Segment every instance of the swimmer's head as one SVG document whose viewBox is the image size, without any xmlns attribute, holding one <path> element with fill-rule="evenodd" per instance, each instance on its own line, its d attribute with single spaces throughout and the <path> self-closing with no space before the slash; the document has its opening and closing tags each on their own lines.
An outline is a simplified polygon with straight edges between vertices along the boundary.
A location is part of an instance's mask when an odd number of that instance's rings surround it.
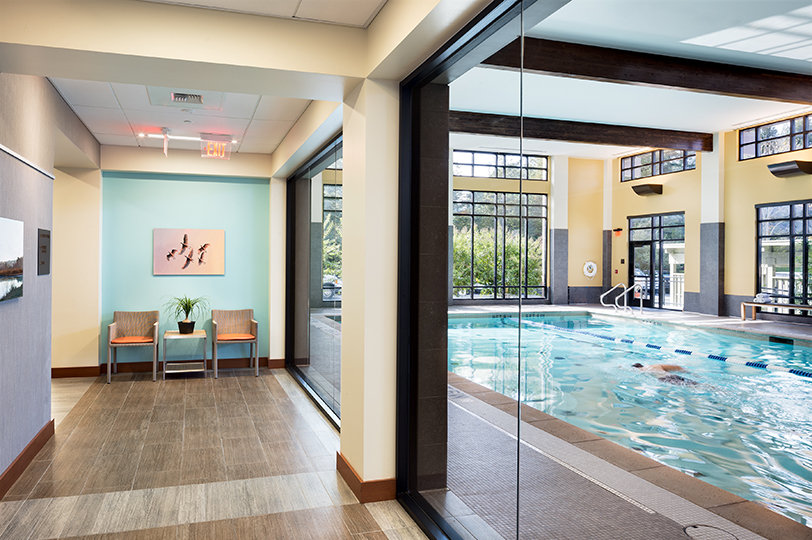
<svg viewBox="0 0 812 540">
<path fill-rule="evenodd" d="M 640 363 L 636 363 L 631 365 L 633 366 L 631 367 L 638 368 L 643 368 L 644 366 Z"/>
</svg>

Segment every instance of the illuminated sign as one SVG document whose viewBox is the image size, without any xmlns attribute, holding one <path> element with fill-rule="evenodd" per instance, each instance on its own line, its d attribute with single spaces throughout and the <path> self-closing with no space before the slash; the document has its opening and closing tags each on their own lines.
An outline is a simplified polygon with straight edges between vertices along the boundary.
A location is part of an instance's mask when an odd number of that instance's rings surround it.
<svg viewBox="0 0 812 540">
<path fill-rule="evenodd" d="M 205 141 L 201 141 L 201 157 L 206 158 L 224 159 L 229 161 L 231 152 L 231 142 L 219 141 Z"/>
</svg>

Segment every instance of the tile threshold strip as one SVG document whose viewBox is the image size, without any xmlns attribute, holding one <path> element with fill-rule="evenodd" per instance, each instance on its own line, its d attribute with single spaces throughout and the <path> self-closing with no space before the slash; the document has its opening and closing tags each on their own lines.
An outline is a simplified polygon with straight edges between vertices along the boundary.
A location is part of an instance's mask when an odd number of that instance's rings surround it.
<svg viewBox="0 0 812 540">
<path fill-rule="evenodd" d="M 771 371 L 788 373 L 803 377 L 812 378 L 812 371 L 773 365 L 758 361 L 741 358 L 701 353 L 686 349 L 678 348 L 670 348 L 631 339 L 618 338 L 587 331 L 559 327 L 548 323 L 543 323 L 512 318 L 507 318 L 506 320 L 517 325 L 522 324 L 528 326 L 572 334 L 576 334 L 600 339 L 607 342 L 630 345 L 644 349 L 650 349 L 662 352 L 699 357 Z"/>
<path fill-rule="evenodd" d="M 519 441 L 526 447 L 553 461 L 601 488 L 635 506 L 650 514 L 656 514 L 656 512 L 638 501 L 620 492 L 591 476 L 556 457 L 536 447 L 525 441 Z M 516 436 L 505 430 L 493 423 L 477 415 L 456 403 L 449 401 L 449 403 L 472 416 L 488 424 L 497 430 L 505 434 L 514 440 L 518 440 Z"/>
</svg>

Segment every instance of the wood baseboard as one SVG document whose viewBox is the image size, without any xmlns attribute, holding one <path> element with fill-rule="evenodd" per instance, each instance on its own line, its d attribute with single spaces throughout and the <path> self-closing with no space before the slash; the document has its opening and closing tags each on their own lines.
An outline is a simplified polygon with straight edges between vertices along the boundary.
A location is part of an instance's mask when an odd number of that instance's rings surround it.
<svg viewBox="0 0 812 540">
<path fill-rule="evenodd" d="M 86 367 L 69 367 L 51 368 L 51 377 L 54 378 L 86 377 L 98 377 L 101 373 L 100 366 L 90 366 Z"/>
<path fill-rule="evenodd" d="M 353 468 L 340 452 L 337 452 L 336 468 L 358 499 L 362 504 L 396 499 L 396 478 L 388 479 L 368 481 L 363 481 Z"/>
<path fill-rule="evenodd" d="M 54 420 L 52 418 L 28 444 L 9 466 L 0 476 L 0 499 L 2 499 L 36 456 L 37 454 L 54 434 L 55 426 Z"/>
<path fill-rule="evenodd" d="M 84 377 L 94 377 L 107 374 L 107 366 L 106 362 L 98 366 L 78 367 L 69 367 L 51 368 L 51 374 L 52 378 Z M 119 362 L 118 367 L 118 373 L 147 372 L 152 372 L 152 362 Z M 229 359 L 218 359 L 218 369 L 227 369 L 248 368 L 250 365 L 250 358 L 227 358 Z M 285 367 L 285 363 L 284 359 L 270 359 L 263 357 L 259 357 L 259 363 L 260 367 L 267 367 L 270 369 L 280 369 Z M 208 359 L 207 364 L 208 369 L 213 369 L 212 359 Z"/>
</svg>

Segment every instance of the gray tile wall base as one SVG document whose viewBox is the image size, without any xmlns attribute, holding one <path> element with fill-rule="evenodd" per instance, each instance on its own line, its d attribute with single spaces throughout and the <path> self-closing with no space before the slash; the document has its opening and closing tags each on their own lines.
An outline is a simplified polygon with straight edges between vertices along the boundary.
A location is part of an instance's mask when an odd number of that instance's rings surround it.
<svg viewBox="0 0 812 540">
<path fill-rule="evenodd" d="M 684 302 L 683 311 L 687 312 L 696 313 L 700 313 L 700 294 L 686 291 L 684 294 Z"/>
<path fill-rule="evenodd" d="M 613 232 L 610 230 L 602 230 L 602 283 L 601 285 L 604 291 L 612 287 L 612 236 Z"/>
<path fill-rule="evenodd" d="M 725 240 L 725 223 L 700 223 L 700 274 L 699 313 L 719 316 L 724 310 L 724 262 Z"/>
<path fill-rule="evenodd" d="M 600 304 L 600 296 L 605 290 L 600 286 L 588 286 L 586 287 L 569 287 L 569 304 Z"/>
<path fill-rule="evenodd" d="M 550 291 L 549 296 L 553 304 L 569 304 L 568 289 L 568 229 L 550 229 L 550 256 L 551 260 L 550 267 Z"/>
<path fill-rule="evenodd" d="M 549 457 L 602 484 L 642 505 L 684 526 L 699 524 L 717 527 L 734 535 L 740 540 L 766 540 L 764 537 L 727 520 L 666 490 L 644 480 L 534 426 L 523 423 L 521 433 L 522 441 L 541 451 Z M 454 404 L 487 421 L 507 433 L 516 435 L 516 418 L 472 396 L 466 396 L 462 398 L 452 400 Z"/>
</svg>

